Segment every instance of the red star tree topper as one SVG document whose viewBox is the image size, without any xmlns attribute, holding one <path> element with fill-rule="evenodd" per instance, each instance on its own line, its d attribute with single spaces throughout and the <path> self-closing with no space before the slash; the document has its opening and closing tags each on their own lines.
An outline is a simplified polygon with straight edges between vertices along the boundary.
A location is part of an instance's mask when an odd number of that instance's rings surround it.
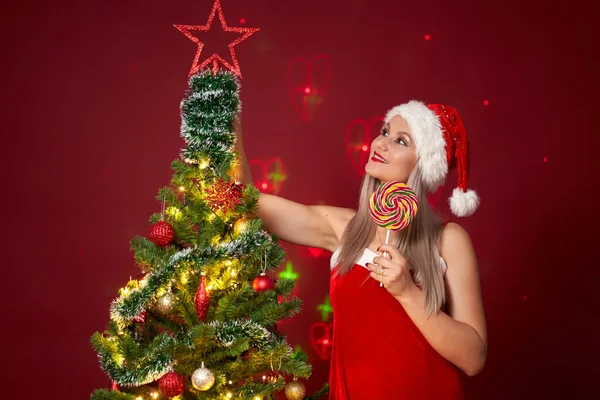
<svg viewBox="0 0 600 400">
<path fill-rule="evenodd" d="M 209 64 L 214 74 L 219 69 L 219 63 L 230 70 L 241 78 L 241 73 L 235 53 L 235 46 L 259 30 L 258 28 L 229 27 L 224 19 L 223 12 L 221 7 L 220 0 L 215 1 L 206 25 L 173 25 L 192 41 L 198 45 L 198 48 L 189 74 L 190 76 L 198 72 Z M 204 43 L 191 33 L 191 31 L 201 31 L 205 32 L 210 31 L 215 15 L 217 11 L 223 31 L 238 33 L 242 35 L 228 45 L 233 65 L 229 63 L 220 55 L 215 53 L 200 63 L 199 62 Z"/>
</svg>

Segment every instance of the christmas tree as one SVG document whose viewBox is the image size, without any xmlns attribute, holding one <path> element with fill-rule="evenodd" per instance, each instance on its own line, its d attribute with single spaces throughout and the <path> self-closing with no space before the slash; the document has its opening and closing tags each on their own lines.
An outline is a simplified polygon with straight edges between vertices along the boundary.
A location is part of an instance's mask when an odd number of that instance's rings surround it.
<svg viewBox="0 0 600 400">
<path fill-rule="evenodd" d="M 260 220 L 250 218 L 258 205 L 259 191 L 252 185 L 245 186 L 230 179 L 237 164 L 237 154 L 234 150 L 236 119 L 240 109 L 238 77 L 228 72 L 204 71 L 190 77 L 188 91 L 180 106 L 182 119 L 181 134 L 186 143 L 180 158 L 172 162 L 173 174 L 169 185 L 160 189 L 157 196 L 162 211 L 150 216 L 151 228 L 149 237 L 134 237 L 130 245 L 142 273 L 122 288 L 110 308 L 110 321 L 105 331 L 92 335 L 91 342 L 98 355 L 101 367 L 112 381 L 112 388 L 96 390 L 91 396 L 92 400 L 209 399 L 272 399 L 275 393 L 284 389 L 288 399 L 304 399 L 304 385 L 295 378 L 308 378 L 312 370 L 303 353 L 293 351 L 282 333 L 277 331 L 277 322 L 300 311 L 301 301 L 291 295 L 294 288 L 293 280 L 272 280 L 267 274 L 284 260 L 285 255 L 276 238 L 264 231 Z M 316 398 L 323 393 L 317 393 L 310 397 Z"/>
</svg>

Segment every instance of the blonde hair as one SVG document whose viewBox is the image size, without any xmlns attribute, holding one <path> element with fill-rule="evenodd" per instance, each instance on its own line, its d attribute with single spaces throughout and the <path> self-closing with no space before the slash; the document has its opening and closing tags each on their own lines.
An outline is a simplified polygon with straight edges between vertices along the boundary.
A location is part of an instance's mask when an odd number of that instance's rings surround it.
<svg viewBox="0 0 600 400">
<path fill-rule="evenodd" d="M 397 247 L 413 268 L 415 281 L 420 284 L 425 295 L 425 308 L 428 315 L 437 313 L 445 303 L 445 290 L 443 274 L 440 264 L 439 246 L 442 228 L 442 221 L 430 207 L 426 196 L 427 192 L 421 177 L 421 171 L 417 163 L 406 184 L 413 189 L 419 201 L 418 211 L 415 217 L 408 227 L 400 232 L 395 242 L 392 238 L 390 242 Z M 339 267 L 336 273 L 342 275 L 348 273 L 364 250 L 374 239 L 376 232 L 376 225 L 370 216 L 368 208 L 370 196 L 381 182 L 368 174 L 364 178 L 360 194 L 358 212 L 347 225 L 341 239 L 341 249 L 338 261 Z"/>
</svg>

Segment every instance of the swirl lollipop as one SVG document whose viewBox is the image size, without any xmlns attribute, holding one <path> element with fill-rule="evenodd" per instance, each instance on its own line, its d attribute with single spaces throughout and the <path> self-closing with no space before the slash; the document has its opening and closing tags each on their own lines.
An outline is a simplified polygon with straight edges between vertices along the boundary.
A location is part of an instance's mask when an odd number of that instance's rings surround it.
<svg viewBox="0 0 600 400">
<path fill-rule="evenodd" d="M 418 209 L 418 200 L 416 194 L 406 184 L 396 181 L 388 181 L 377 188 L 370 197 L 369 211 L 372 218 L 379 226 L 386 228 L 387 232 L 385 245 L 389 243 L 390 230 L 398 231 L 406 228 L 414 218 Z M 386 257 L 386 252 L 382 255 Z"/>
</svg>

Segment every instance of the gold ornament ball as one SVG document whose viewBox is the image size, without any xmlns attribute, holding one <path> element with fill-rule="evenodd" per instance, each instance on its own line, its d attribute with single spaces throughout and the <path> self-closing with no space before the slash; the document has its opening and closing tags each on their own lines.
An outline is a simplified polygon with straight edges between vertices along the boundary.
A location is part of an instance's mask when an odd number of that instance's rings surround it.
<svg viewBox="0 0 600 400">
<path fill-rule="evenodd" d="M 234 225 L 234 229 L 233 229 L 235 234 L 238 235 L 244 232 L 247 228 L 249 221 L 249 220 L 245 218 L 241 218 L 236 221 Z"/>
<path fill-rule="evenodd" d="M 213 385 L 215 381 L 215 377 L 211 370 L 204 367 L 204 363 L 202 363 L 202 367 L 194 371 L 191 378 L 193 386 L 198 390 L 203 391 L 209 390 Z"/>
<path fill-rule="evenodd" d="M 303 383 L 296 381 L 294 381 L 287 384 L 285 388 L 285 394 L 288 400 L 302 400 L 306 393 L 306 389 Z"/>
<path fill-rule="evenodd" d="M 155 309 L 159 314 L 164 315 L 169 315 L 173 310 L 175 299 L 174 295 L 171 293 L 167 293 L 162 296 L 158 298 L 157 303 L 156 301 Z"/>
</svg>

